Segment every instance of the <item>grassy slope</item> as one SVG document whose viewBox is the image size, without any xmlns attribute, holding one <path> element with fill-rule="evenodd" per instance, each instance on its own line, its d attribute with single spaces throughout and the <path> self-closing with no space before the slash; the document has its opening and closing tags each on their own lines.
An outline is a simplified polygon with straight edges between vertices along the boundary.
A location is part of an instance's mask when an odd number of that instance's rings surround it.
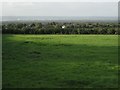
<svg viewBox="0 0 120 90">
<path fill-rule="evenodd" d="M 118 57 L 117 48 L 118 43 L 117 39 L 118 37 L 114 35 L 3 35 L 3 87 L 29 87 L 27 88 L 36 87 L 36 88 L 40 87 L 44 88 L 45 87 L 52 87 L 50 88 L 59 87 L 69 87 L 73 88 L 78 87 L 117 87 L 117 66 L 118 68 L 117 61 Z"/>
</svg>

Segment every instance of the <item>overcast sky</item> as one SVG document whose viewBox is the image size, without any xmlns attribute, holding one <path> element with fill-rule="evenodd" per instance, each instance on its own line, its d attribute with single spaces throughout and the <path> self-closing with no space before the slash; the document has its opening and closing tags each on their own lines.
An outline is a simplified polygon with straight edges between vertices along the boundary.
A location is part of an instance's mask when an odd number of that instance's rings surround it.
<svg viewBox="0 0 120 90">
<path fill-rule="evenodd" d="M 118 2 L 120 0 L 0 0 L 2 2 Z"/>
<path fill-rule="evenodd" d="M 36 0 L 34 0 L 34 3 L 33 0 L 29 0 L 29 3 L 28 0 L 24 0 L 24 3 L 23 0 L 16 0 L 16 2 L 13 0 L 4 0 L 4 2 L 2 2 L 2 15 L 5 16 L 117 16 L 118 14 L 118 3 L 117 1 L 119 0 L 86 0 L 82 1 L 84 0 L 79 0 L 79 3 L 78 0 L 63 0 L 59 1 L 61 0 L 55 0 L 57 1 L 59 2 L 54 2 L 54 0 L 39 0 L 39 2 Z M 18 2 L 19 1 L 21 2 Z"/>
</svg>

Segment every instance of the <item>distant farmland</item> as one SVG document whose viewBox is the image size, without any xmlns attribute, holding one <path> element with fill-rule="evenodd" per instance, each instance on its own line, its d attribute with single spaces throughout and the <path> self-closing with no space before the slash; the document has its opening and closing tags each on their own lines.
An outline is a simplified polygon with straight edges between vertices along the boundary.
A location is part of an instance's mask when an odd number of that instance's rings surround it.
<svg viewBox="0 0 120 90">
<path fill-rule="evenodd" d="M 113 88 L 118 87 L 118 36 L 116 35 L 16 35 L 12 34 L 10 35 L 4 34 L 3 37 L 3 42 L 2 44 L 3 48 L 2 52 L 3 62 L 2 60 L 3 66 L 3 88 L 85 88 L 92 87 Z"/>
</svg>

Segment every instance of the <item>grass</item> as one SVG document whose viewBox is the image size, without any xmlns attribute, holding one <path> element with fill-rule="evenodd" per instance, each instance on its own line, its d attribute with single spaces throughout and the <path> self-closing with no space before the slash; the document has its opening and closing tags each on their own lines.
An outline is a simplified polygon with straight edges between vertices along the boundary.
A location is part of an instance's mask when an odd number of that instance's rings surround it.
<svg viewBox="0 0 120 90">
<path fill-rule="evenodd" d="M 114 88 L 118 86 L 118 51 L 118 36 L 116 35 L 3 35 L 3 48 L 2 52 L 3 58 L 3 88 L 93 88 L 97 87 L 108 88 Z"/>
</svg>

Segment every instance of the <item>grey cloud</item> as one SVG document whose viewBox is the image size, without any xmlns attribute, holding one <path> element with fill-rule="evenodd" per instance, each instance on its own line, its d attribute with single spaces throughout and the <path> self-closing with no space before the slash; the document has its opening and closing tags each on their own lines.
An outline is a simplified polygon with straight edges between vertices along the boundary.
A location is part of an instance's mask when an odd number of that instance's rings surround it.
<svg viewBox="0 0 120 90">
<path fill-rule="evenodd" d="M 41 2 L 35 3 L 37 2 L 30 3 L 24 2 L 22 3 L 3 3 L 3 16 L 117 16 L 118 14 L 118 6 L 117 2 Z"/>
</svg>

